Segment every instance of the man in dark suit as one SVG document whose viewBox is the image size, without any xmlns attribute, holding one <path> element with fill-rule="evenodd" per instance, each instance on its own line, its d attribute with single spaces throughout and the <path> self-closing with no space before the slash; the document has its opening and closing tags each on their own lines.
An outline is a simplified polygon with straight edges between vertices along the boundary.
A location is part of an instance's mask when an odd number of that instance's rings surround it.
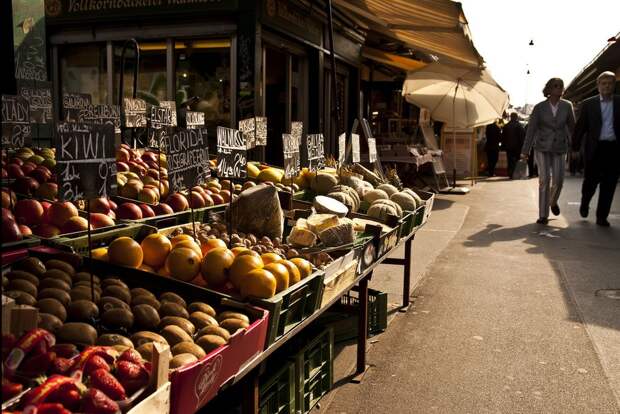
<svg viewBox="0 0 620 414">
<path fill-rule="evenodd" d="M 589 204 L 596 190 L 596 186 L 600 184 L 599 197 L 596 215 L 596 224 L 606 227 L 610 225 L 607 219 L 609 214 L 615 190 L 620 173 L 620 96 L 613 94 L 615 83 L 615 76 L 613 72 L 608 71 L 600 74 L 597 79 L 598 95 L 587 99 L 583 102 L 578 120 L 576 124 L 572 145 L 574 152 L 583 149 L 584 175 L 580 213 L 583 218 L 587 217 L 589 212 Z"/>
<path fill-rule="evenodd" d="M 493 123 L 486 126 L 485 134 L 486 138 L 485 150 L 487 155 L 487 161 L 488 165 L 487 170 L 489 178 L 495 176 L 495 169 L 498 159 L 499 152 L 500 148 L 501 136 L 501 130 L 497 123 Z"/>
<path fill-rule="evenodd" d="M 517 162 L 519 159 L 522 147 L 524 143 L 525 135 L 524 129 L 519 122 L 517 113 L 513 112 L 510 116 L 510 121 L 502 128 L 502 147 L 506 152 L 508 164 L 508 174 L 511 179 Z"/>
</svg>

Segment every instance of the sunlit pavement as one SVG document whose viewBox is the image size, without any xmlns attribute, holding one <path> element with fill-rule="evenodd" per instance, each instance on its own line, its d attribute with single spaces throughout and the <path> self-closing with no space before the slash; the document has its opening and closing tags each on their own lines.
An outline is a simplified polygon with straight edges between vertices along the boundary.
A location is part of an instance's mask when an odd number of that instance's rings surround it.
<svg viewBox="0 0 620 414">
<path fill-rule="evenodd" d="M 428 225 L 416 238 L 414 245 L 414 305 L 406 314 L 395 312 L 387 331 L 372 338 L 367 362 L 371 365 L 360 384 L 349 383 L 346 378 L 355 360 L 354 347 L 346 347 L 336 361 L 335 390 L 321 401 L 321 411 L 332 413 L 620 413 L 620 300 L 614 298 L 620 286 L 620 193 L 616 197 L 610 218 L 612 228 L 600 228 L 594 224 L 595 197 L 588 221 L 578 216 L 581 178 L 568 176 L 560 202 L 561 216 L 552 217 L 548 226 L 537 225 L 537 180 L 511 181 L 495 178 L 477 184 L 468 196 L 442 196 Z M 370 286 L 390 292 L 390 303 L 400 302 L 400 268 L 381 265 Z"/>
</svg>

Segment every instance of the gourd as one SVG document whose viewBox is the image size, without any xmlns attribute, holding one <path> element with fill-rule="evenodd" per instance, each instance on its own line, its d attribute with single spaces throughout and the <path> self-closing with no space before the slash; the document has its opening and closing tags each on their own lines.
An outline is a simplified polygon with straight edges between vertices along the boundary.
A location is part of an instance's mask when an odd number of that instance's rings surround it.
<svg viewBox="0 0 620 414">
<path fill-rule="evenodd" d="M 399 192 L 401 193 L 396 193 L 391 196 L 390 200 L 398 204 L 403 210 L 414 211 L 417 206 L 416 200 L 409 194 L 404 192 Z"/>
<path fill-rule="evenodd" d="M 380 203 L 373 203 L 368 210 L 367 215 L 378 220 L 382 221 L 386 221 L 390 215 L 392 215 L 400 217 L 400 214 L 398 212 L 396 203 L 389 204 L 382 202 Z M 380 200 L 383 201 L 390 201 L 388 200 Z"/>
<path fill-rule="evenodd" d="M 402 192 L 408 194 L 413 197 L 416 202 L 416 206 L 420 206 L 425 203 L 424 202 L 419 195 L 409 188 L 406 188 L 402 190 Z"/>
<path fill-rule="evenodd" d="M 398 189 L 394 186 L 390 184 L 382 184 L 376 187 L 376 188 L 384 191 L 391 197 L 393 194 L 398 193 Z"/>
<path fill-rule="evenodd" d="M 385 199 L 385 200 L 389 199 L 388 195 L 385 191 L 377 189 L 375 189 L 367 192 L 364 196 L 364 200 L 372 204 L 375 200 Z"/>
<path fill-rule="evenodd" d="M 361 200 L 356 190 L 348 186 L 342 184 L 334 186 L 328 195 L 329 196 L 334 193 L 343 193 L 349 196 L 353 202 L 353 207 L 351 210 L 355 212 L 359 209 L 359 205 Z"/>
<path fill-rule="evenodd" d="M 394 201 L 381 199 L 382 200 L 377 200 L 370 205 L 374 205 L 383 204 L 391 206 L 395 208 L 397 212 L 397 216 L 401 217 L 403 213 L 403 209 L 396 203 Z"/>
<path fill-rule="evenodd" d="M 310 186 L 316 193 L 321 194 L 328 194 L 333 187 L 337 185 L 337 178 L 333 175 L 323 172 L 319 172 L 316 176 L 309 179 Z"/>
<path fill-rule="evenodd" d="M 346 206 L 349 210 L 354 212 L 357 211 L 357 206 L 353 199 L 347 194 L 343 192 L 330 192 L 327 197 L 329 197 L 333 199 L 338 201 Z"/>
</svg>

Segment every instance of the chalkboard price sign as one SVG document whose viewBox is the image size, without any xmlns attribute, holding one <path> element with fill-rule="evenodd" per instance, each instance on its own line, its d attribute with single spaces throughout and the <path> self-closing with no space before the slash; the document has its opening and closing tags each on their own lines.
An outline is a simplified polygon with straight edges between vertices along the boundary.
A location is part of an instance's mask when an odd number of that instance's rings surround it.
<svg viewBox="0 0 620 414">
<path fill-rule="evenodd" d="M 53 120 L 52 107 L 52 82 L 23 81 L 18 81 L 18 95 L 23 97 L 28 101 L 30 109 L 30 122 L 33 124 L 44 124 L 51 125 Z"/>
<path fill-rule="evenodd" d="M 206 179 L 210 177 L 208 145 L 206 128 L 197 129 L 175 128 L 170 128 L 170 133 L 165 136 L 161 142 L 161 150 L 166 154 L 168 165 L 168 173 L 171 191 L 176 192 L 192 187 L 195 185 L 206 183 Z"/>
<path fill-rule="evenodd" d="M 143 128 L 147 126 L 147 110 L 146 103 L 144 100 L 137 98 L 123 98 L 123 110 L 125 121 L 125 127 L 130 128 Z"/>
<path fill-rule="evenodd" d="M 113 126 L 115 133 L 120 133 L 121 122 L 120 111 L 120 107 L 116 105 L 106 105 L 108 104 L 93 105 L 89 104 L 79 110 L 78 115 L 78 123 L 99 124 L 97 125 L 109 124 Z"/>
<path fill-rule="evenodd" d="M 92 99 L 90 94 L 70 93 L 63 93 L 63 100 L 62 105 L 63 115 L 63 119 L 68 122 L 79 122 L 79 111 L 87 106 L 92 104 Z"/>
<path fill-rule="evenodd" d="M 243 137 L 246 143 L 246 149 L 253 149 L 256 145 L 256 118 L 248 118 L 239 121 L 238 126 L 239 130 Z"/>
<path fill-rule="evenodd" d="M 255 117 L 256 123 L 256 146 L 267 146 L 267 117 Z"/>
<path fill-rule="evenodd" d="M 1 137 L 2 147 L 17 148 L 31 145 L 32 139 L 32 129 L 30 121 L 30 113 L 28 101 L 21 96 L 7 95 L 2 95 L 1 114 L 2 133 Z"/>
<path fill-rule="evenodd" d="M 169 109 L 171 113 L 171 126 L 177 126 L 177 119 L 176 102 L 174 101 L 161 101 L 160 104 L 161 107 Z"/>
<path fill-rule="evenodd" d="M 285 178 L 290 178 L 295 177 L 299 174 L 300 170 L 300 160 L 299 147 L 300 143 L 293 134 L 282 134 L 283 144 L 284 166 Z"/>
<path fill-rule="evenodd" d="M 164 140 L 168 134 L 169 127 L 173 127 L 172 111 L 168 108 L 157 106 L 152 106 L 150 109 L 150 127 L 148 133 L 148 142 L 147 146 L 153 148 L 160 148 L 162 140 Z"/>
<path fill-rule="evenodd" d="M 353 163 L 359 163 L 360 161 L 360 139 L 359 134 L 353 134 L 351 135 L 352 139 L 352 159 Z"/>
<path fill-rule="evenodd" d="M 189 129 L 201 128 L 205 126 L 205 115 L 203 112 L 182 110 L 178 113 L 181 115 L 181 120 L 180 124 L 185 127 Z"/>
<path fill-rule="evenodd" d="M 242 179 L 246 178 L 247 172 L 247 164 L 246 143 L 244 137 L 238 130 L 222 127 L 217 127 L 217 152 L 218 156 L 217 165 L 218 177 L 225 178 L 238 178 Z"/>
<path fill-rule="evenodd" d="M 307 137 L 307 149 L 308 153 L 309 169 L 312 171 L 316 171 L 324 168 L 325 164 L 324 147 L 324 138 L 322 134 L 309 134 Z"/>
<path fill-rule="evenodd" d="M 78 200 L 87 198 L 106 197 L 112 194 L 116 187 L 116 167 L 114 127 L 109 124 L 89 124 L 62 122 L 57 126 L 56 154 L 59 185 L 59 197 L 64 200 Z"/>
</svg>

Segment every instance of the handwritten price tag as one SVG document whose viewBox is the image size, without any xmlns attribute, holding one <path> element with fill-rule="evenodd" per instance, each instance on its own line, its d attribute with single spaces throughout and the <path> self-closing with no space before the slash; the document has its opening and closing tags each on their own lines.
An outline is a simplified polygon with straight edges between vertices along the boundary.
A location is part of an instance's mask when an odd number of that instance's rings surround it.
<svg viewBox="0 0 620 414">
<path fill-rule="evenodd" d="M 246 178 L 247 172 L 247 158 L 246 143 L 244 138 L 240 131 L 234 129 L 222 127 L 217 127 L 217 152 L 218 156 L 217 165 L 218 177 L 225 178 L 238 178 L 242 179 Z"/>
</svg>

